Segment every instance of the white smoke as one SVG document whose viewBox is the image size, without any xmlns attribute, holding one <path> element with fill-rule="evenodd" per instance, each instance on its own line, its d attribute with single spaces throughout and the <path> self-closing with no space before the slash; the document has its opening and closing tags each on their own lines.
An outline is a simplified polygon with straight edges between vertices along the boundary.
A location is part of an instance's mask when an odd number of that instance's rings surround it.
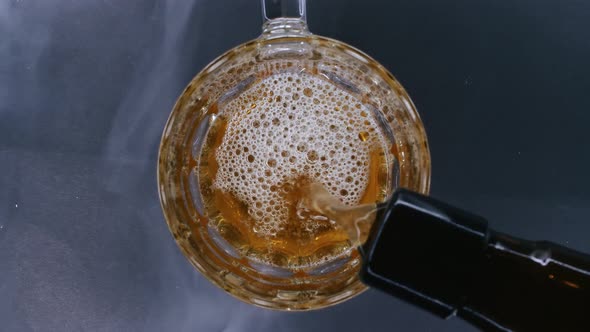
<svg viewBox="0 0 590 332">
<path fill-rule="evenodd" d="M 163 128 L 163 124 L 173 106 L 171 102 L 180 92 L 180 86 L 171 83 L 184 84 L 188 82 L 178 82 L 179 66 L 179 45 L 183 36 L 197 2 L 193 1 L 167 1 L 161 3 L 159 11 L 163 12 L 162 22 L 164 22 L 160 45 L 155 50 L 154 54 L 150 54 L 141 59 L 134 79 L 135 83 L 130 86 L 118 108 L 105 149 L 105 153 L 108 159 L 130 158 L 134 159 L 144 157 L 146 149 L 156 150 L 157 146 L 153 145 L 158 142 Z M 152 150 L 151 156 L 155 155 Z M 155 112 L 159 108 L 159 112 Z"/>
<path fill-rule="evenodd" d="M 0 6 L 0 218 L 0 330 L 21 331 L 248 331 L 264 329 L 272 323 L 277 313 L 242 303 L 214 286 L 197 272 L 181 254 L 167 228 L 158 201 L 156 181 L 156 155 L 161 132 L 175 100 L 195 72 L 187 73 L 183 46 L 202 38 L 217 38 L 204 31 L 193 31 L 195 16 L 203 16 L 199 1 L 172 0 L 124 2 L 115 0 L 89 1 L 59 0 L 48 1 L 2 0 Z M 159 28 L 150 41 L 141 27 Z M 150 53 L 125 56 L 127 49 L 145 49 Z M 147 12 L 126 19 L 135 8 Z M 115 95 L 109 88 L 121 85 L 125 87 Z M 132 71 L 128 84 L 109 80 L 126 79 Z M 136 40 L 148 46 L 128 45 Z M 112 100 L 119 100 L 118 106 L 111 107 Z M 101 97 L 108 100 L 101 109 Z M 187 36 L 195 38 L 187 43 Z"/>
<path fill-rule="evenodd" d="M 156 155 L 162 130 L 176 98 L 188 82 L 178 79 L 196 74 L 183 72 L 181 60 L 187 36 L 195 37 L 205 33 L 201 31 L 189 31 L 194 14 L 199 11 L 199 1 L 170 1 L 159 1 L 163 24 L 159 45 L 154 53 L 142 59 L 133 81 L 118 108 L 104 148 L 104 172 L 113 165 L 113 160 L 126 160 L 129 165 L 139 165 L 137 176 L 131 177 L 112 176 L 106 179 L 107 190 L 117 193 L 123 188 L 136 187 L 145 181 L 155 184 Z M 147 319 L 142 330 L 149 331 L 245 331 L 264 330 L 271 324 L 276 313 L 240 302 L 213 285 L 196 271 L 179 251 L 166 228 L 160 207 L 154 193 L 152 202 L 145 202 L 138 214 L 144 225 L 158 224 L 146 233 L 149 242 L 153 242 L 153 247 L 146 252 L 159 268 L 158 289 L 145 297 L 150 300 Z M 202 38 L 216 38 L 207 32 Z M 138 163 L 147 163 L 142 166 Z"/>
</svg>

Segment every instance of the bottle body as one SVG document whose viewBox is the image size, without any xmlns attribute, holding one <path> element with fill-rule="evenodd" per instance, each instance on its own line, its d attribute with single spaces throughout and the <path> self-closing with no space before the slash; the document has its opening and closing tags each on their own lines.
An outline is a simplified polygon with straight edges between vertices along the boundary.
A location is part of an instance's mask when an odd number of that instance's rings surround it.
<svg viewBox="0 0 590 332">
<path fill-rule="evenodd" d="M 487 249 L 484 253 L 476 279 L 464 305 L 458 310 L 457 315 L 486 330 L 502 328 L 517 331 L 590 331 L 590 260 L 588 256 L 550 242 L 537 242 L 527 241 L 490 231 Z"/>
<path fill-rule="evenodd" d="M 370 286 L 382 290 L 445 318 L 456 315 L 485 331 L 590 331 L 590 256 L 569 249 L 549 242 L 535 242 L 518 239 L 489 229 L 484 219 L 425 196 L 402 190 L 396 193 L 387 207 L 380 210 L 368 240 L 362 248 L 364 261 L 360 279 Z"/>
</svg>

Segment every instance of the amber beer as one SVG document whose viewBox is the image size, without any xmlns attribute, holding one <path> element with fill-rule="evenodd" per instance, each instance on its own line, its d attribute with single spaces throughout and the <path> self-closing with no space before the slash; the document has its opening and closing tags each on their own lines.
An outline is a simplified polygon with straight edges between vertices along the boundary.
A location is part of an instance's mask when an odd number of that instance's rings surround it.
<svg viewBox="0 0 590 332">
<path fill-rule="evenodd" d="M 349 228 L 337 225 L 335 218 L 326 210 L 314 210 L 305 202 L 311 197 L 309 189 L 316 185 L 322 188 L 347 208 L 384 202 L 399 186 L 427 194 L 430 182 L 430 158 L 426 136 L 419 116 L 409 96 L 397 80 L 382 66 L 365 54 L 341 42 L 308 33 L 305 23 L 297 18 L 288 17 L 268 20 L 261 37 L 230 50 L 203 69 L 187 86 L 176 103 L 163 132 L 158 163 L 158 181 L 160 200 L 170 231 L 187 259 L 210 281 L 243 301 L 267 308 L 290 310 L 307 310 L 321 308 L 345 301 L 367 289 L 358 278 L 361 258 Z"/>
<path fill-rule="evenodd" d="M 305 206 L 302 187 L 310 182 L 319 183 L 343 203 L 351 206 L 382 201 L 391 189 L 388 173 L 395 161 L 391 142 L 369 108 L 352 94 L 328 81 L 323 77 L 309 73 L 283 72 L 258 79 L 240 94 L 228 102 L 211 106 L 209 112 L 216 115 L 198 157 L 200 191 L 209 222 L 230 244 L 251 261 L 275 266 L 304 271 L 350 253 L 351 245 L 346 232 L 338 227 L 335 221 Z"/>
</svg>

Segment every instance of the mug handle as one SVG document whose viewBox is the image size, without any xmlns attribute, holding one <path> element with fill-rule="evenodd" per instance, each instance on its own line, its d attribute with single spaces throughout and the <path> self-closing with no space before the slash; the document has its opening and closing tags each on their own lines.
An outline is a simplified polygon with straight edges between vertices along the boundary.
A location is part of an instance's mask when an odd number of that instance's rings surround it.
<svg viewBox="0 0 590 332">
<path fill-rule="evenodd" d="M 310 33 L 307 26 L 306 15 L 306 0 L 261 0 L 263 21 L 262 30 L 262 38 L 269 38 L 309 35 Z"/>
</svg>

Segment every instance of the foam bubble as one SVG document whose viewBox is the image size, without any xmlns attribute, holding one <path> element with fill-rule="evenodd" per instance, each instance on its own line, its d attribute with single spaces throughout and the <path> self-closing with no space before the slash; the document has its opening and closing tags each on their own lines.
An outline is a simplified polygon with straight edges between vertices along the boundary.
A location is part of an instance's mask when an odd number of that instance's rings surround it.
<svg viewBox="0 0 590 332">
<path fill-rule="evenodd" d="M 223 107 L 221 112 L 228 120 L 226 133 L 216 153 L 216 157 L 219 167 L 214 183 L 217 188 L 232 193 L 249 207 L 249 213 L 255 221 L 254 230 L 262 236 L 273 236 L 283 229 L 288 220 L 288 207 L 279 189 L 290 180 L 303 176 L 326 187 L 330 193 L 348 205 L 356 205 L 361 199 L 368 182 L 370 148 L 376 144 L 385 145 L 374 118 L 367 116 L 371 112 L 350 94 L 310 74 L 280 73 L 262 80 Z M 316 229 L 312 221 L 305 228 Z"/>
</svg>

